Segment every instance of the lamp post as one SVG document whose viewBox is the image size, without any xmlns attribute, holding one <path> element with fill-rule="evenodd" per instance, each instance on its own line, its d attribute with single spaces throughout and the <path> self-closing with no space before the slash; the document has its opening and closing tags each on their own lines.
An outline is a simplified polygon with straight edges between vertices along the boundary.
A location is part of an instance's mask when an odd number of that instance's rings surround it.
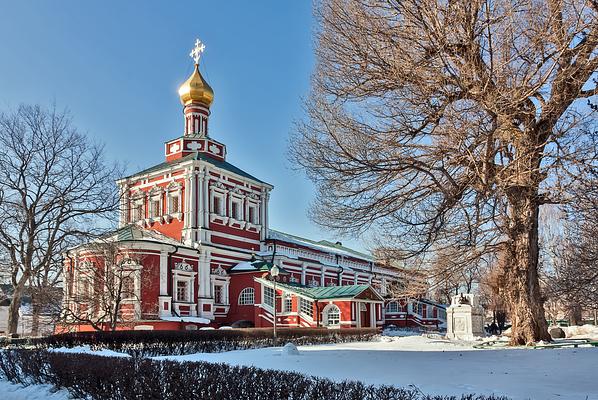
<svg viewBox="0 0 598 400">
<path fill-rule="evenodd" d="M 274 312 L 273 331 L 273 335 L 275 342 L 277 338 L 277 333 L 276 329 L 277 325 L 277 314 L 276 293 L 276 279 L 280 272 L 280 270 L 275 264 L 271 267 L 270 272 L 270 276 L 272 277 L 274 290 L 273 306 Z"/>
</svg>

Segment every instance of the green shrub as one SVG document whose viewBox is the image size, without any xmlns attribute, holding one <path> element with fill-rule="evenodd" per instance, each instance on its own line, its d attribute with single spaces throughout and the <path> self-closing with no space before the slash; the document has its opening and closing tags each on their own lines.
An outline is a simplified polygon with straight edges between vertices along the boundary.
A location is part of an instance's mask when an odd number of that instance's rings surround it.
<svg viewBox="0 0 598 400">
<path fill-rule="evenodd" d="M 157 399 L 172 400 L 184 398 L 214 400 L 270 400 L 275 399 L 308 400 L 449 400 L 457 397 L 426 396 L 415 390 L 386 386 L 374 386 L 352 381 L 335 382 L 328 379 L 312 377 L 292 372 L 278 371 L 203 362 L 184 362 L 155 360 L 131 357 L 105 357 L 86 354 L 51 352 L 40 350 L 13 349 L 0 351 L 0 371 L 4 377 L 14 382 L 25 384 L 45 383 L 69 390 L 73 396 L 80 398 L 115 400 L 142 399 Z M 503 397 L 465 395 L 460 400 L 507 400 Z"/>
</svg>

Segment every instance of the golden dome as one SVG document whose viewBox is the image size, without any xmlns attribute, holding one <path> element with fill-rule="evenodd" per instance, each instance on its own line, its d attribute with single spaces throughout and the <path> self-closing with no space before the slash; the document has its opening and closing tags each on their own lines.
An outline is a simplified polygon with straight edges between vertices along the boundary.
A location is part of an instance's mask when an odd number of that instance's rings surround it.
<svg viewBox="0 0 598 400">
<path fill-rule="evenodd" d="M 207 82 L 204 80 L 199 71 L 199 66 L 196 62 L 192 75 L 180 86 L 179 91 L 180 100 L 183 105 L 187 105 L 193 103 L 200 103 L 209 107 L 213 101 L 214 97 L 214 92 Z"/>
</svg>

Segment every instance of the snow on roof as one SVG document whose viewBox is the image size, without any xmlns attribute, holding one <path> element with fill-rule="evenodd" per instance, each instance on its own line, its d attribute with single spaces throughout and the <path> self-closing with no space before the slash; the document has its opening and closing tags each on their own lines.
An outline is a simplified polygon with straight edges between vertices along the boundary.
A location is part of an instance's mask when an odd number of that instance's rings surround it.
<svg viewBox="0 0 598 400">
<path fill-rule="evenodd" d="M 208 324 L 212 322 L 208 319 L 200 317 L 189 316 L 179 317 L 174 316 L 170 317 L 165 316 L 159 318 L 162 320 L 174 322 L 188 322 L 195 323 Z"/>
<path fill-rule="evenodd" d="M 252 264 L 252 263 L 248 261 L 244 261 L 237 264 L 232 268 L 231 267 L 230 271 L 256 271 L 256 269 Z"/>
<path fill-rule="evenodd" d="M 320 251 L 359 259 L 369 262 L 374 261 L 372 256 L 349 248 L 337 243 L 333 243 L 326 240 L 316 241 L 270 229 L 269 230 L 269 239 L 274 240 L 278 240 L 290 243 Z"/>
</svg>

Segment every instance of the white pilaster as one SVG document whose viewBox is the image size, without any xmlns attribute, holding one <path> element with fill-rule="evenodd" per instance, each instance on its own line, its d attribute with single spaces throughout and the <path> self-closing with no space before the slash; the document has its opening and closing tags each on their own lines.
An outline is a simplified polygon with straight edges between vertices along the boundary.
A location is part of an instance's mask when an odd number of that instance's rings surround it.
<svg viewBox="0 0 598 400">
<path fill-rule="evenodd" d="M 203 188 L 202 193 L 203 191 L 204 206 L 203 210 L 204 216 L 204 227 L 208 229 L 209 221 L 210 198 L 209 195 L 209 171 L 207 167 L 203 171 L 204 180 L 203 178 Z"/>
<path fill-rule="evenodd" d="M 168 296 L 168 282 L 167 278 L 168 274 L 168 255 L 166 251 L 162 251 L 160 254 L 160 263 L 159 270 L 160 276 L 159 274 L 160 279 L 159 283 L 160 293 L 161 296 Z"/>
<path fill-rule="evenodd" d="M 196 216 L 197 216 L 197 227 L 199 228 L 204 227 L 204 217 L 205 219 L 204 210 L 205 205 L 204 192 L 204 182 L 205 176 L 201 171 L 197 176 L 198 183 L 197 184 L 198 200 L 197 202 L 198 204 Z M 200 236 L 199 240 L 203 239 Z"/>
</svg>

